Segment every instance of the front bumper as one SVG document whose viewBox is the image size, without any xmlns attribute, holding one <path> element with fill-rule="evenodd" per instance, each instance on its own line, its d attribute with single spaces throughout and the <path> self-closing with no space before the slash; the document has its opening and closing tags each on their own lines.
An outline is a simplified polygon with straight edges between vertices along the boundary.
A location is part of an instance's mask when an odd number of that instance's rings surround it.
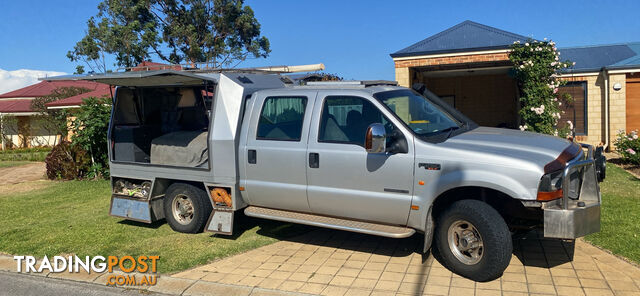
<svg viewBox="0 0 640 296">
<path fill-rule="evenodd" d="M 573 239 L 600 231 L 600 215 L 601 199 L 600 192 L 593 153 L 593 147 L 585 144 L 580 144 L 587 150 L 587 154 L 582 153 L 566 165 L 563 172 L 563 197 L 552 202 L 548 202 L 543 205 L 544 217 L 544 236 L 550 238 Z M 571 176 L 577 173 L 581 181 L 577 184 L 571 183 L 572 179 Z M 574 183 L 577 180 L 573 178 Z"/>
</svg>

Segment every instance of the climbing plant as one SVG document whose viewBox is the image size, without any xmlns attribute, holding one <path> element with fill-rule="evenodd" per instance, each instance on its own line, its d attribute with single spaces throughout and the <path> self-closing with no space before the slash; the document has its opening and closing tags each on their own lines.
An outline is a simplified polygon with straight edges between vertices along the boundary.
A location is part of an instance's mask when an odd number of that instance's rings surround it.
<svg viewBox="0 0 640 296">
<path fill-rule="evenodd" d="M 564 137 L 568 135 L 573 124 L 570 120 L 563 128 L 558 128 L 558 123 L 563 112 L 559 107 L 563 104 L 571 104 L 571 97 L 567 94 L 560 94 L 559 87 L 567 83 L 557 76 L 562 70 L 570 67 L 575 64 L 567 60 L 561 61 L 555 42 L 546 39 L 542 41 L 529 39 L 524 43 L 517 41 L 512 44 L 509 58 L 514 65 L 515 77 L 518 83 L 520 91 L 520 108 L 519 113 L 521 120 L 520 129 Z"/>
</svg>

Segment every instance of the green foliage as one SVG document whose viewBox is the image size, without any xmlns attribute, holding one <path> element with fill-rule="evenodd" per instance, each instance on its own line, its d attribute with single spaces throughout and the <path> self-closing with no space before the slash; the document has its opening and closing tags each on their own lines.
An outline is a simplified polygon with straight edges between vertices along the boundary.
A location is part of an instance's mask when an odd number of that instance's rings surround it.
<svg viewBox="0 0 640 296">
<path fill-rule="evenodd" d="M 69 115 L 68 111 L 64 109 L 48 109 L 45 104 L 52 102 L 78 95 L 84 93 L 91 91 L 85 88 L 69 87 L 62 87 L 56 89 L 50 94 L 42 97 L 38 97 L 31 101 L 31 106 L 33 110 L 41 114 L 32 118 L 37 124 L 52 134 L 58 135 L 65 139 L 68 133 L 67 119 Z"/>
<path fill-rule="evenodd" d="M 98 7 L 98 14 L 87 21 L 87 33 L 66 56 L 73 62 L 84 62 L 94 72 L 107 72 L 104 55 L 114 55 L 118 66 L 131 67 L 149 59 L 152 53 L 164 61 L 176 64 L 181 62 L 196 63 L 208 62 L 214 67 L 228 66 L 237 61 L 242 61 L 251 56 L 255 58 L 266 57 L 270 51 L 269 39 L 260 35 L 260 25 L 256 19 L 253 10 L 241 0 L 103 0 Z M 84 68 L 76 71 L 83 72 Z"/>
<path fill-rule="evenodd" d="M 72 139 L 72 144 L 79 147 L 87 152 L 91 161 L 91 165 L 87 173 L 86 177 L 93 178 L 108 177 L 108 153 L 107 134 L 111 110 L 111 100 L 108 98 L 89 98 L 84 100 L 83 104 L 77 113 L 75 118 L 72 123 L 72 128 L 73 132 Z"/>
<path fill-rule="evenodd" d="M 510 60 L 515 65 L 515 76 L 518 82 L 520 90 L 520 100 L 521 108 L 519 112 L 523 125 L 519 126 L 521 130 L 526 130 L 565 137 L 573 123 L 568 123 L 568 128 L 558 130 L 558 121 L 561 117 L 561 111 L 559 107 L 562 103 L 570 103 L 570 97 L 558 95 L 559 87 L 567 82 L 558 79 L 558 72 L 572 65 L 570 61 L 560 62 L 560 55 L 553 41 L 548 41 L 529 40 L 523 44 L 518 41 L 511 46 Z"/>
<path fill-rule="evenodd" d="M 66 180 L 70 180 L 83 178 L 87 173 L 91 166 L 91 160 L 88 155 L 87 152 L 78 146 L 73 145 L 67 141 L 63 141 L 54 147 L 45 159 L 47 178 L 54 180 L 59 179 Z"/>
<path fill-rule="evenodd" d="M 620 130 L 615 141 L 616 151 L 621 155 L 622 159 L 625 163 L 640 165 L 640 139 L 638 135 L 638 131 L 633 131 L 628 134 L 625 133 L 624 130 Z"/>
</svg>

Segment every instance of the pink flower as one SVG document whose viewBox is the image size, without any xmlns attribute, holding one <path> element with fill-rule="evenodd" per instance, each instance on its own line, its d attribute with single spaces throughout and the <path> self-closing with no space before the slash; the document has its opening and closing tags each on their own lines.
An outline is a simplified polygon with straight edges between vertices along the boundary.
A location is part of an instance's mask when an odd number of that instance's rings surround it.
<svg viewBox="0 0 640 296">
<path fill-rule="evenodd" d="M 635 155 L 636 153 L 633 149 L 629 148 L 625 151 L 632 155 Z"/>
<path fill-rule="evenodd" d="M 558 88 L 554 88 L 553 93 L 556 94 L 557 93 L 559 89 Z"/>
</svg>

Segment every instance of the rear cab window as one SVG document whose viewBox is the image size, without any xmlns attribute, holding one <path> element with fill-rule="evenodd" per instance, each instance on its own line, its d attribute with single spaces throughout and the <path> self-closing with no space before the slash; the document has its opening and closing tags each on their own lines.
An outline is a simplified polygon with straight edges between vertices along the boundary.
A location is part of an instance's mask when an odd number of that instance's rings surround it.
<svg viewBox="0 0 640 296">
<path fill-rule="evenodd" d="M 307 104 L 307 98 L 300 96 L 280 96 L 276 97 L 267 97 L 263 104 L 259 119 L 257 131 L 256 139 L 261 140 L 292 141 L 300 141 L 302 134 L 302 129 L 305 115 L 305 111 Z"/>
</svg>

